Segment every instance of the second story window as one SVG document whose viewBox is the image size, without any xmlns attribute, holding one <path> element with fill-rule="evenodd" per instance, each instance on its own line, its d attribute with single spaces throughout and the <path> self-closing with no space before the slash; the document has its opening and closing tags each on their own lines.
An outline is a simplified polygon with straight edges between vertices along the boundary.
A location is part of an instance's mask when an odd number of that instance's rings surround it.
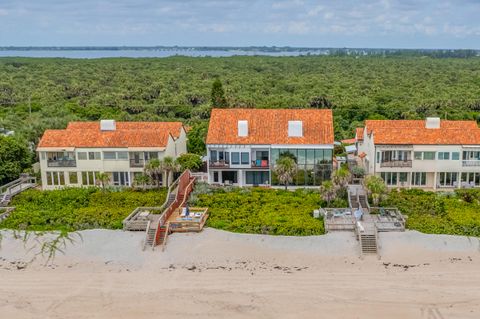
<svg viewBox="0 0 480 319">
<path fill-rule="evenodd" d="M 244 165 L 248 165 L 249 163 L 249 153 L 247 152 L 242 152 L 241 155 L 241 164 Z"/>
<path fill-rule="evenodd" d="M 88 152 L 88 159 L 91 160 L 101 160 L 101 152 Z"/>
<path fill-rule="evenodd" d="M 450 158 L 450 153 L 448 152 L 438 152 L 438 159 L 441 160 L 449 160 Z"/>
<path fill-rule="evenodd" d="M 240 153 L 238 152 L 232 152 L 231 155 L 231 163 L 234 165 L 239 165 L 240 163 Z"/>
<path fill-rule="evenodd" d="M 421 152 L 418 151 L 414 152 L 414 159 L 417 160 L 435 160 L 435 157 L 436 153 L 434 152 L 429 152 L 431 151 L 425 152 Z"/>
<path fill-rule="evenodd" d="M 103 152 L 104 154 L 103 153 L 104 160 L 116 160 L 116 152 Z"/>
</svg>

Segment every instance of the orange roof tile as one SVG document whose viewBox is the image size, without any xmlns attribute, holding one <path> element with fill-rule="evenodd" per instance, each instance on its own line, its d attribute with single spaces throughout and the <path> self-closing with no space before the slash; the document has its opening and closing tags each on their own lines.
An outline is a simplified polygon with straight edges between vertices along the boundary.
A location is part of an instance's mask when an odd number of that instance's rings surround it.
<svg viewBox="0 0 480 319">
<path fill-rule="evenodd" d="M 456 121 L 442 120 L 440 123 L 440 128 L 425 128 L 425 120 L 368 120 L 365 122 L 368 134 L 373 133 L 375 144 L 398 144 L 437 145 L 469 145 L 480 144 L 480 129 L 475 121 Z"/>
<path fill-rule="evenodd" d="M 116 122 L 116 127 L 115 131 L 100 131 L 100 122 L 70 122 L 65 130 L 46 130 L 43 135 L 39 143 L 38 147 L 84 147 L 88 148 L 107 147 L 164 147 L 167 145 L 169 136 L 179 137 L 182 126 L 182 122 Z"/>
<path fill-rule="evenodd" d="M 350 139 L 347 139 L 341 140 L 341 143 L 344 144 L 354 144 L 356 141 L 356 139 L 354 138 Z"/>
<path fill-rule="evenodd" d="M 212 109 L 206 143 L 209 144 L 298 144 L 315 145 L 322 144 L 333 144 L 334 140 L 333 120 L 332 111 L 325 109 Z M 303 121 L 303 137 L 288 137 L 288 121 Z M 248 136 L 244 137 L 238 137 L 238 120 L 244 120 L 248 121 Z"/>
</svg>

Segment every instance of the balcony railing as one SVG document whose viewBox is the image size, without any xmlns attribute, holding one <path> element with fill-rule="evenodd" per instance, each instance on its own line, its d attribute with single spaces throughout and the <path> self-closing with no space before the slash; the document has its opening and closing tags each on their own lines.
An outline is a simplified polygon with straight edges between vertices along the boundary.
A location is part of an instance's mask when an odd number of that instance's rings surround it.
<svg viewBox="0 0 480 319">
<path fill-rule="evenodd" d="M 130 167 L 144 167 L 145 163 L 146 162 L 142 159 L 130 159 Z"/>
<path fill-rule="evenodd" d="M 223 160 L 219 160 L 221 161 L 210 161 L 209 166 L 212 168 L 228 168 L 230 166 L 229 163 L 228 163 Z"/>
<path fill-rule="evenodd" d="M 76 167 L 76 160 L 66 159 L 63 159 L 59 160 L 48 160 L 47 162 L 47 166 L 50 167 Z"/>
<path fill-rule="evenodd" d="M 252 160 L 251 167 L 254 168 L 264 168 L 268 169 L 269 167 L 269 161 L 267 160 L 254 160 L 253 162 Z"/>
<path fill-rule="evenodd" d="M 412 167 L 412 160 L 405 160 L 399 161 L 401 160 L 398 160 L 394 161 L 388 161 L 382 162 L 380 163 L 380 167 Z"/>
<path fill-rule="evenodd" d="M 463 166 L 467 167 L 471 167 L 480 166 L 480 160 L 463 160 L 462 163 Z"/>
</svg>

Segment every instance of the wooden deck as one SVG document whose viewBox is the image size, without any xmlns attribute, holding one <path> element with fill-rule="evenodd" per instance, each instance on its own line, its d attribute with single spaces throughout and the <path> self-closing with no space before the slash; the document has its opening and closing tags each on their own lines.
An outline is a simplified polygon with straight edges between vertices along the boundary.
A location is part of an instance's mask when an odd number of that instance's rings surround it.
<svg viewBox="0 0 480 319">
<path fill-rule="evenodd" d="M 405 231 L 405 217 L 395 208 L 385 208 L 371 207 L 371 213 L 364 213 L 362 220 L 365 224 L 374 224 L 379 232 L 400 231 Z M 351 208 L 325 208 L 320 210 L 324 218 L 325 232 L 336 231 L 354 231 L 355 229 L 356 221 Z"/>
<path fill-rule="evenodd" d="M 189 217 L 182 216 L 182 208 L 177 209 L 170 217 L 168 220 L 170 232 L 198 232 L 202 230 L 205 224 L 208 217 L 208 208 L 193 207 L 188 209 L 190 212 Z"/>
</svg>

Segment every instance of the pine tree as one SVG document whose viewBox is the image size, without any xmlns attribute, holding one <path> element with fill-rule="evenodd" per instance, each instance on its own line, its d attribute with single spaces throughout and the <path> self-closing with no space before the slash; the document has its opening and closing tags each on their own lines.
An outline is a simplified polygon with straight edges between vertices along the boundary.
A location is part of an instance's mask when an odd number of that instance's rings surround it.
<svg viewBox="0 0 480 319">
<path fill-rule="evenodd" d="M 218 79 L 217 79 L 212 83 L 211 100 L 212 106 L 216 108 L 225 108 L 227 105 L 225 94 L 222 84 L 222 82 Z"/>
</svg>

